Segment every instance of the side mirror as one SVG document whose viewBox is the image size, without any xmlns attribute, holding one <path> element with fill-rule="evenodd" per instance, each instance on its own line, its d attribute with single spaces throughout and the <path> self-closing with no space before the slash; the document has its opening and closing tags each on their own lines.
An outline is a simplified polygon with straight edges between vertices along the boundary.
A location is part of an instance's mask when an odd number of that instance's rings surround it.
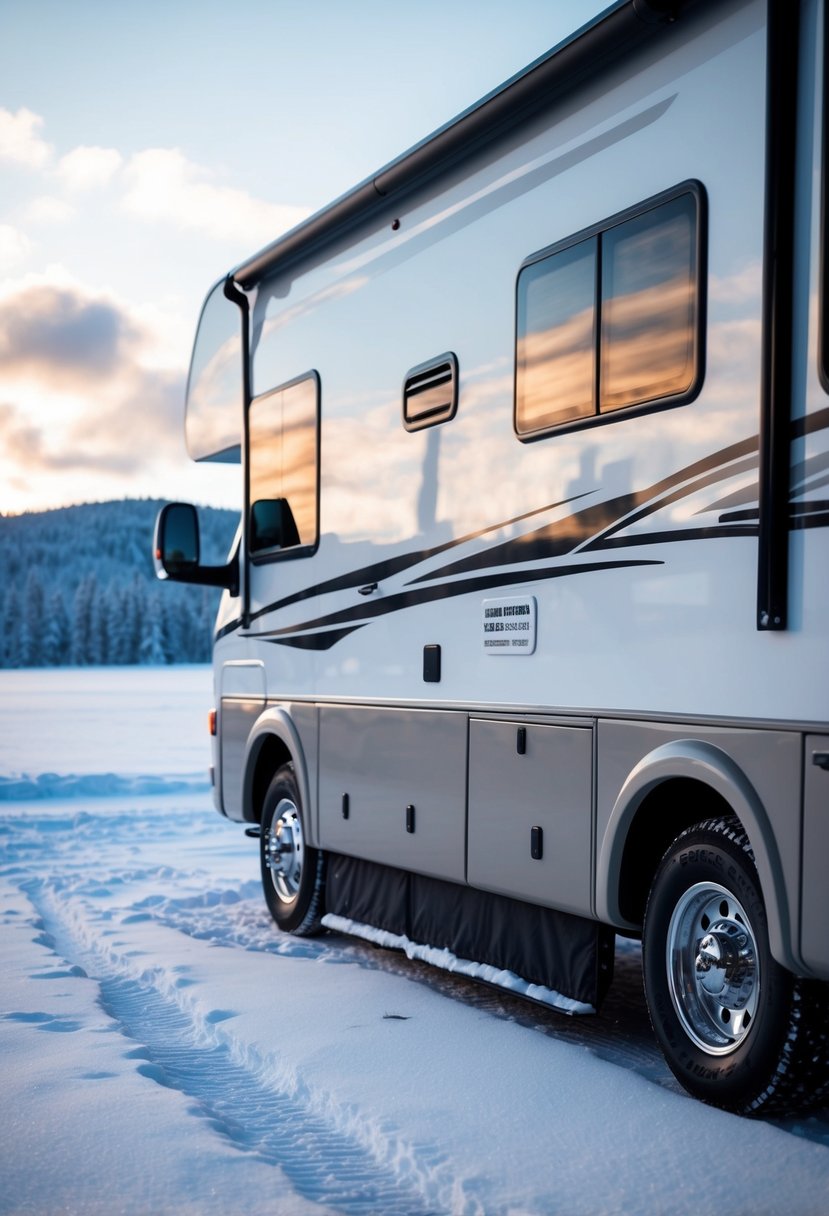
<svg viewBox="0 0 829 1216">
<path fill-rule="evenodd" d="M 217 566 L 200 565 L 200 543 L 198 517 L 194 506 L 183 503 L 170 503 L 163 506 L 157 518 L 153 546 L 153 560 L 157 578 L 226 589 L 235 599 L 239 594 L 239 566 L 238 547 L 225 565 Z"/>
<path fill-rule="evenodd" d="M 195 573 L 199 567 L 200 553 L 199 527 L 197 513 L 193 505 L 182 503 L 165 504 L 159 513 L 156 524 L 153 552 L 156 574 L 160 579 L 172 578 Z"/>
</svg>

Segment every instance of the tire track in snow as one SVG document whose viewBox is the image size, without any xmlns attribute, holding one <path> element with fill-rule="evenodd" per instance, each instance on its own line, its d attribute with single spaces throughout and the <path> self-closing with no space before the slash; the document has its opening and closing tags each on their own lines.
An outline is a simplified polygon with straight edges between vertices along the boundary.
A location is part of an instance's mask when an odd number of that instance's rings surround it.
<svg viewBox="0 0 829 1216">
<path fill-rule="evenodd" d="M 44 928 L 40 940 L 68 963 L 78 965 L 98 984 L 102 1008 L 138 1046 L 130 1055 L 141 1062 L 137 1070 L 148 1079 L 177 1090 L 195 1101 L 193 1111 L 240 1149 L 280 1168 L 300 1196 L 350 1216 L 434 1216 L 443 1211 L 478 1213 L 475 1201 L 464 1204 L 451 1171 L 446 1168 L 439 1152 L 427 1146 L 406 1144 L 388 1127 L 370 1137 L 377 1146 L 376 1154 L 338 1123 L 338 1112 L 327 1120 L 324 1105 L 294 1080 L 280 1084 L 278 1062 L 261 1059 L 234 1035 L 225 1022 L 234 1015 L 218 1010 L 203 1017 L 187 1006 L 187 999 L 154 983 L 151 970 L 131 975 L 129 958 L 94 946 L 72 928 L 80 909 L 63 893 L 59 904 L 39 880 L 23 886 Z M 339 1112 L 339 1120 L 353 1119 L 353 1112 Z"/>
</svg>

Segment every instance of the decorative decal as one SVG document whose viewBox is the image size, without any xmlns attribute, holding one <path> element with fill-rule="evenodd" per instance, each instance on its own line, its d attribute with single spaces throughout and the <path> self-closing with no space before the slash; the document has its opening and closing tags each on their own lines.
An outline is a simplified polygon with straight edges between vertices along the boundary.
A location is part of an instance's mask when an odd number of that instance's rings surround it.
<svg viewBox="0 0 829 1216">
<path fill-rule="evenodd" d="M 251 622 L 306 602 L 310 608 L 291 624 L 258 630 L 243 630 L 241 619 L 228 622 L 216 633 L 216 641 L 233 633 L 282 646 L 317 651 L 328 650 L 355 631 L 380 618 L 439 600 L 487 591 L 505 592 L 510 585 L 572 577 L 592 572 L 662 565 L 665 559 L 621 556 L 620 551 L 705 539 L 758 537 L 757 487 L 751 483 L 712 499 L 695 514 L 716 513 L 716 520 L 631 531 L 631 526 L 694 494 L 756 468 L 759 442 L 756 434 L 691 463 L 651 486 L 588 505 L 581 504 L 562 518 L 535 526 L 513 538 L 464 553 L 471 542 L 592 496 L 576 494 L 432 547 L 398 554 L 304 588 L 254 611 Z M 793 467 L 788 527 L 793 531 L 829 527 L 829 499 L 796 500 L 829 483 L 829 453 L 822 452 Z M 382 596 L 313 615 L 313 602 L 328 594 L 352 591 L 369 582 L 387 582 L 410 571 L 413 577 Z M 792 422 L 792 438 L 829 429 L 829 408 Z M 534 639 L 528 646 L 485 646 L 485 653 L 533 653 L 535 642 L 534 629 L 508 631 L 516 636 L 529 631 Z M 432 558 L 451 551 L 458 554 L 448 564 L 432 566 Z M 584 560 L 588 555 L 607 553 L 605 560 Z M 529 603 L 516 597 L 492 603 Z"/>
</svg>

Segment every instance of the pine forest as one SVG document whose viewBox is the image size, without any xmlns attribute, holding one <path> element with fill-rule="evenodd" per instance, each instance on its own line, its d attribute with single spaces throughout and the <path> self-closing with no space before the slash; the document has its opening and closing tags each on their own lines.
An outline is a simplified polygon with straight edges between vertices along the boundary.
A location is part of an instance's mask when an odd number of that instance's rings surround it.
<svg viewBox="0 0 829 1216">
<path fill-rule="evenodd" d="M 192 663 L 209 661 L 219 592 L 212 588 L 159 582 L 154 575 L 151 550 L 154 525 L 161 501 L 128 499 L 12 516 L 0 516 L 0 623 L 0 667 L 26 667 Z M 200 507 L 201 557 L 207 565 L 225 562 L 238 522 L 237 512 Z"/>
</svg>

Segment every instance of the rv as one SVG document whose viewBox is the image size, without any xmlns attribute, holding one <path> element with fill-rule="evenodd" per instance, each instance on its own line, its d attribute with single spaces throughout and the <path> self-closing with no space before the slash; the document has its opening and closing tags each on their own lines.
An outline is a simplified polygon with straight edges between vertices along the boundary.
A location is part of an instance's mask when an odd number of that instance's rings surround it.
<svg viewBox="0 0 829 1216">
<path fill-rule="evenodd" d="M 225 566 L 201 564 L 195 508 L 172 502 L 159 515 L 154 550 L 159 576 L 224 589 L 215 630 L 214 790 L 217 809 L 259 839 L 265 900 L 279 928 L 299 935 L 333 927 L 496 982 L 570 1012 L 598 1010 L 612 976 L 615 935 L 641 939 L 647 1007 L 668 1064 L 689 1092 L 735 1112 L 764 1113 L 825 1098 L 829 1076 L 829 224 L 827 199 L 827 0 L 623 0 L 409 151 L 218 281 L 206 298 L 197 332 L 187 392 L 186 439 L 194 460 L 240 461 L 244 500 L 237 539 Z"/>
</svg>

